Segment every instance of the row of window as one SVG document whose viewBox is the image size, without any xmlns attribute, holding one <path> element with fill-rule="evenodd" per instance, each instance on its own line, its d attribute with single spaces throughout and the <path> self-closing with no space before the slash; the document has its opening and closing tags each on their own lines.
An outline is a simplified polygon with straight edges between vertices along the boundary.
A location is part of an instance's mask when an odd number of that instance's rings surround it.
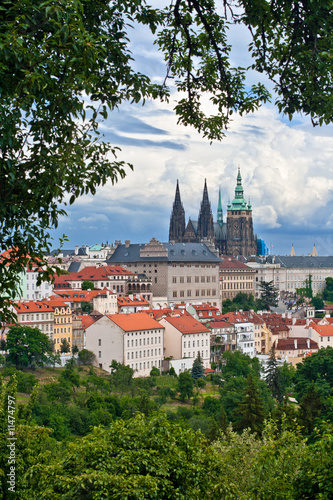
<svg viewBox="0 0 333 500">
<path fill-rule="evenodd" d="M 135 347 L 137 346 L 146 345 L 146 339 L 147 341 L 147 345 L 149 345 L 149 339 L 152 346 L 153 343 L 154 345 L 154 338 L 155 340 L 155 344 L 160 343 L 161 343 L 161 337 L 157 337 L 153 338 L 153 336 L 151 339 L 147 338 L 139 339 L 135 339 Z M 134 347 L 134 339 L 130 340 L 127 340 L 127 347 Z M 99 345 L 101 345 L 100 343 Z"/>
<path fill-rule="evenodd" d="M 187 344 L 189 349 L 191 346 L 191 341 L 190 342 L 189 340 Z M 198 339 L 197 341 L 197 347 L 201 346 L 200 345 L 200 341 Z M 195 340 L 193 340 L 192 343 L 192 347 L 195 347 Z M 204 346 L 204 341 L 202 338 L 201 345 L 202 346 Z M 206 346 L 208 346 L 208 339 L 206 339 Z M 184 348 L 186 348 L 186 341 L 184 341 Z"/>
<path fill-rule="evenodd" d="M 71 333 L 71 329 L 70 327 L 66 328 L 66 327 L 64 328 L 55 328 L 54 331 L 55 334 L 64 333 Z"/>
<path fill-rule="evenodd" d="M 42 324 L 38 323 L 40 324 L 34 324 L 28 325 L 32 328 L 37 328 L 42 331 L 48 331 L 52 332 L 53 330 L 53 325 L 51 324 Z"/>
<path fill-rule="evenodd" d="M 191 352 L 184 352 L 184 356 L 185 358 L 189 358 L 193 357 L 194 358 L 196 357 L 198 353 L 197 351 L 193 351 L 191 355 Z M 201 352 L 201 357 L 204 358 L 204 350 L 203 352 L 202 350 Z M 206 356 L 205 357 L 208 358 L 208 350 L 205 351 L 206 353 Z"/>
<path fill-rule="evenodd" d="M 65 340 L 67 340 L 67 338 L 66 337 L 59 339 L 60 338 L 54 339 L 54 344 L 56 344 L 57 342 L 57 344 L 61 343 Z M 68 337 L 68 341 L 70 344 L 70 337 Z"/>
<path fill-rule="evenodd" d="M 47 291 L 49 289 L 49 285 L 48 283 L 44 283 L 44 287 Z M 33 284 L 31 284 L 31 290 L 35 290 L 35 285 Z M 41 290 L 42 286 L 40 285 L 41 286 L 36 286 L 36 290 Z M 27 290 L 29 290 L 29 284 L 26 285 Z"/>
<path fill-rule="evenodd" d="M 188 283 L 192 283 L 192 278 L 194 278 L 194 283 L 199 283 L 199 282 L 203 283 L 208 282 L 206 283 L 212 282 L 216 282 L 216 276 L 193 276 L 195 277 L 190 276 L 186 276 L 186 282 Z M 179 278 L 179 283 L 185 283 L 185 277 L 183 276 L 178 276 L 180 277 L 174 276 L 172 278 L 172 283 L 178 283 L 177 278 Z"/>
<path fill-rule="evenodd" d="M 130 359 L 146 357 L 153 356 L 161 355 L 161 348 L 156 349 L 156 347 L 154 351 L 154 349 L 149 350 L 137 351 L 133 352 L 133 350 L 130 354 L 130 352 L 127 353 L 127 357 L 128 361 Z M 155 350 L 155 354 L 154 352 Z"/>
<path fill-rule="evenodd" d="M 31 314 L 23 314 L 19 316 L 21 321 L 27 321 L 40 320 L 38 319 L 44 320 L 53 319 L 53 313 L 44 313 L 46 314 L 40 313 L 36 313 L 35 316 L 32 312 Z"/>
<path fill-rule="evenodd" d="M 155 361 L 139 363 L 132 364 L 130 365 L 133 370 L 145 370 L 147 364 L 147 369 L 152 368 L 155 366 L 156 367 L 160 368 L 161 366 L 161 360 L 157 360 L 159 361 Z M 129 364 L 128 365 L 129 367 Z"/>
<path fill-rule="evenodd" d="M 237 282 L 233 283 L 225 283 L 223 284 L 223 288 L 224 290 L 229 289 L 249 289 L 253 288 L 253 282 L 245 282 L 247 283 L 241 282 Z"/>
<path fill-rule="evenodd" d="M 162 330 L 159 329 L 158 331 L 157 329 L 155 330 L 135 332 L 135 335 L 133 332 L 126 334 L 129 336 L 131 336 L 136 335 L 134 336 L 140 335 L 138 336 L 149 334 L 153 334 L 162 333 Z"/>
<path fill-rule="evenodd" d="M 71 317 L 58 317 L 54 319 L 57 324 L 62 323 L 71 323 Z M 66 320 L 67 318 L 67 322 Z"/>
<path fill-rule="evenodd" d="M 216 289 L 209 289 L 205 290 L 195 290 L 195 295 L 196 297 L 205 296 L 215 296 L 216 294 Z M 173 291 L 173 298 L 180 297 L 185 297 L 185 292 L 184 290 L 180 290 L 178 296 L 178 291 Z M 186 292 L 186 296 L 189 297 L 193 296 L 192 295 L 192 290 L 187 290 Z"/>
</svg>

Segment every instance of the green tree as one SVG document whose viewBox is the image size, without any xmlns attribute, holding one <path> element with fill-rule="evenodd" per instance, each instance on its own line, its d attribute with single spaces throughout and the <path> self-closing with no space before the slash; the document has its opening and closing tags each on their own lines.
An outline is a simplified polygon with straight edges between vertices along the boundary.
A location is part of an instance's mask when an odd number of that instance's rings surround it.
<svg viewBox="0 0 333 500">
<path fill-rule="evenodd" d="M 78 354 L 79 350 L 78 346 L 77 345 L 73 345 L 72 349 L 72 353 L 73 355 Z"/>
<path fill-rule="evenodd" d="M 282 401 L 284 393 L 283 394 L 283 389 L 281 384 L 280 373 L 279 371 L 274 348 L 272 347 L 270 352 L 266 370 L 265 371 L 265 380 L 273 396 L 278 402 Z"/>
<path fill-rule="evenodd" d="M 43 463 L 29 470 L 30 494 L 29 500 L 46 498 L 45 491 L 49 498 L 61 497 L 94 499 L 99 498 L 111 498 L 115 500 L 132 499 L 162 500 L 173 499 L 208 499 L 207 489 L 210 484 L 210 477 L 207 473 L 209 461 L 203 437 L 199 434 L 168 422 L 165 416 L 159 415 L 148 420 L 141 414 L 126 422 L 122 421 L 112 423 L 109 429 L 95 428 L 91 434 L 67 446 L 62 459 L 51 460 L 50 464 Z"/>
<path fill-rule="evenodd" d="M 84 313 L 89 314 L 93 309 L 93 304 L 91 302 L 83 301 L 81 303 L 81 308 Z"/>
<path fill-rule="evenodd" d="M 328 276 L 325 280 L 325 287 L 322 294 L 323 300 L 331 302 L 333 302 L 333 278 L 329 277 Z"/>
<path fill-rule="evenodd" d="M 319 296 L 317 295 L 311 299 L 311 305 L 313 305 L 314 306 L 316 310 L 323 309 L 324 307 L 324 303 L 323 299 Z"/>
<path fill-rule="evenodd" d="M 263 404 L 259 394 L 258 384 L 251 373 L 247 379 L 244 396 L 239 403 L 236 413 L 236 420 L 233 427 L 237 430 L 242 430 L 248 428 L 250 428 L 252 432 L 261 435 L 264 426 L 265 414 Z"/>
<path fill-rule="evenodd" d="M 261 294 L 260 298 L 257 301 L 257 309 L 265 309 L 269 310 L 271 306 L 272 307 L 276 307 L 278 304 L 278 297 L 279 293 L 277 289 L 274 285 L 273 281 L 268 282 L 264 281 L 259 282 L 259 287 Z"/>
<path fill-rule="evenodd" d="M 192 397 L 193 396 L 193 392 L 194 384 L 192 376 L 190 372 L 186 371 L 185 372 L 181 372 L 178 377 L 178 382 L 177 389 L 180 394 L 180 399 L 183 401 Z"/>
<path fill-rule="evenodd" d="M 62 342 L 61 343 L 60 347 L 60 351 L 62 354 L 65 353 L 69 353 L 70 351 L 70 345 L 68 341 L 64 338 Z"/>
<path fill-rule="evenodd" d="M 131 385 L 132 386 L 134 371 L 131 367 L 118 362 L 113 359 L 110 366 L 111 370 L 110 379 L 110 384 L 118 391 L 122 394 L 130 389 Z"/>
<path fill-rule="evenodd" d="M 38 329 L 26 326 L 14 326 L 9 329 L 6 341 L 6 349 L 8 352 L 7 360 L 16 365 L 17 368 L 31 367 L 38 366 L 43 366 L 48 360 L 48 356 L 52 354 L 53 347 L 47 336 Z"/>
<path fill-rule="evenodd" d="M 94 290 L 94 283 L 88 280 L 86 280 L 82 282 L 81 287 L 82 290 Z"/>
<path fill-rule="evenodd" d="M 107 118 L 108 111 L 118 108 L 124 101 L 138 103 L 148 98 L 167 98 L 169 80 L 181 94 L 174 108 L 180 123 L 196 127 L 209 140 L 222 138 L 233 113 L 244 114 L 255 110 L 271 96 L 261 82 L 249 87 L 246 81 L 247 69 L 232 65 L 232 49 L 227 36 L 231 24 L 244 25 L 249 31 L 251 39 L 249 47 L 252 60 L 248 70 L 257 70 L 274 83 L 278 109 L 291 118 L 294 113 L 302 112 L 310 116 L 314 124 L 332 122 L 331 67 L 331 36 L 333 23 L 329 4 L 322 2 L 292 3 L 279 0 L 273 3 L 225 0 L 223 11 L 215 0 L 166 2 L 165 8 L 155 9 L 147 5 L 144 0 L 115 0 L 111 2 L 92 0 L 42 2 L 19 0 L 6 0 L 0 15 L 1 66 L 0 131 L 1 169 L 0 204 L 1 250 L 13 249 L 1 260 L 0 305 L 1 317 L 10 316 L 9 300 L 16 295 L 21 271 L 28 265 L 47 265 L 39 279 L 48 279 L 54 272 L 43 257 L 49 253 L 51 244 L 49 229 L 58 225 L 59 216 L 66 214 L 61 203 L 72 203 L 81 195 L 96 192 L 96 188 L 109 180 L 113 183 L 125 176 L 126 163 L 116 159 L 117 148 L 102 139 L 98 129 L 100 122 Z M 156 43 L 164 55 L 167 68 L 161 85 L 155 84 L 145 75 L 134 71 L 129 44 L 132 22 L 153 32 Z M 206 97 L 216 110 L 205 115 Z"/>
<path fill-rule="evenodd" d="M 333 394 L 333 347 L 328 347 L 319 349 L 318 352 L 312 354 L 311 356 L 304 358 L 302 362 L 297 364 L 295 378 L 295 386 L 297 397 L 299 402 L 310 385 L 315 384 L 325 398 Z"/>
<path fill-rule="evenodd" d="M 199 350 L 196 358 L 193 363 L 191 372 L 193 379 L 197 381 L 199 378 L 203 378 L 204 376 L 204 370 L 202 361 Z"/>
<path fill-rule="evenodd" d="M 96 358 L 95 354 L 91 351 L 86 349 L 82 349 L 78 354 L 78 362 L 79 364 L 88 365 L 92 365 L 94 362 Z"/>
<path fill-rule="evenodd" d="M 260 364 L 258 358 L 252 358 L 246 354 L 244 354 L 239 351 L 225 351 L 222 356 L 222 370 L 221 368 L 222 375 L 225 380 L 228 380 L 233 377 L 247 377 L 251 373 L 257 376 L 261 375 L 260 374 Z"/>
</svg>

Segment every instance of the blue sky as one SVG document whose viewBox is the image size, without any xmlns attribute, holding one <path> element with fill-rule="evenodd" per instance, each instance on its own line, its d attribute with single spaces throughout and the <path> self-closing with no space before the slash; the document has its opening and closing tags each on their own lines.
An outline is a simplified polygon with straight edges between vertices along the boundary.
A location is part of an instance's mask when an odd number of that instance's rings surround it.
<svg viewBox="0 0 333 500">
<path fill-rule="evenodd" d="M 298 116 L 291 122 L 279 113 L 272 103 L 265 105 L 253 114 L 241 117 L 235 115 L 223 141 L 211 144 L 191 128 L 178 125 L 173 109 L 176 96 L 172 95 L 169 103 L 148 102 L 144 105 L 126 105 L 111 113 L 101 127 L 105 139 L 121 149 L 118 158 L 134 164 L 134 171 L 128 170 L 127 177 L 112 187 L 111 183 L 97 190 L 96 196 L 84 196 L 67 209 L 68 217 L 62 217 L 57 230 L 51 232 L 56 246 L 58 237 L 65 233 L 70 239 L 65 248 L 128 239 L 134 242 L 147 242 L 153 237 L 167 242 L 170 215 L 175 192 L 176 180 L 179 179 L 182 200 L 187 218 L 197 219 L 205 177 L 215 221 L 220 185 L 225 218 L 228 199 L 233 197 L 236 183 L 237 167 L 241 168 L 245 198 L 251 200 L 255 233 L 277 254 L 289 255 L 292 242 L 298 255 L 310 253 L 315 242 L 319 255 L 333 254 L 333 126 L 312 127 L 309 117 Z M 135 29 L 133 49 L 136 69 L 147 72 L 155 81 L 161 81 L 166 73 L 161 55 L 153 48 L 151 36 L 140 29 Z M 245 65 L 249 62 L 244 45 L 247 36 L 244 31 L 232 31 L 230 35 L 235 63 Z M 250 85 L 259 78 L 253 73 L 248 76 Z"/>
</svg>

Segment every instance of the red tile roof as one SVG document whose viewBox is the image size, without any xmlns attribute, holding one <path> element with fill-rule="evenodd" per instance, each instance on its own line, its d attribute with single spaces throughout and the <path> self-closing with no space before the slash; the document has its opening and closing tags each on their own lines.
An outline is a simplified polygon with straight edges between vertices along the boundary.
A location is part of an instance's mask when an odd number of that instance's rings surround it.
<svg viewBox="0 0 333 500">
<path fill-rule="evenodd" d="M 252 271 L 254 275 L 255 271 L 252 268 L 243 263 L 236 259 L 230 258 L 223 258 L 223 261 L 219 263 L 219 268 L 222 270 L 237 270 Z"/>
<path fill-rule="evenodd" d="M 104 290 L 90 290 L 92 291 L 84 290 L 75 290 L 71 289 L 61 290 L 55 290 L 54 292 L 56 295 L 51 296 L 50 299 L 53 300 L 53 297 L 58 296 L 57 298 L 61 297 L 65 301 L 81 302 L 84 301 L 91 301 L 97 296 L 105 294 L 108 289 L 104 288 Z"/>
<path fill-rule="evenodd" d="M 308 350 L 306 349 L 318 350 L 318 343 L 312 340 L 313 339 L 309 339 L 302 337 L 290 337 L 285 339 L 279 339 L 273 343 L 276 350 L 280 350 L 284 351 L 291 350 Z M 309 348 L 308 345 L 308 340 L 309 342 Z"/>
<path fill-rule="evenodd" d="M 67 282 L 76 281 L 91 281 L 112 280 L 116 276 L 120 276 L 126 278 L 130 276 L 135 276 L 136 274 L 120 266 L 102 266 L 98 267 L 92 266 L 87 266 L 78 272 L 74 272 L 67 274 L 56 276 L 54 281 L 55 285 L 63 284 Z"/>
<path fill-rule="evenodd" d="M 122 297 L 117 297 L 117 303 L 119 307 L 130 306 L 149 306 L 149 305 L 148 301 L 141 296 L 137 297 L 137 296 L 132 299 L 128 296 L 120 296 Z"/>
<path fill-rule="evenodd" d="M 68 305 L 61 301 L 57 296 L 57 300 L 25 301 L 21 301 L 13 302 L 12 304 L 18 314 L 24 313 L 45 312 L 53 311 L 56 307 L 61 308 L 63 307 L 67 309 Z"/>
<path fill-rule="evenodd" d="M 333 327 L 331 324 L 325 325 L 321 325 L 313 323 L 312 323 L 305 329 L 309 329 L 311 327 L 321 336 L 332 336 L 333 338 Z"/>
<path fill-rule="evenodd" d="M 97 320 L 88 315 L 79 315 L 76 317 L 82 320 L 82 327 L 84 330 L 96 321 Z"/>
<path fill-rule="evenodd" d="M 107 317 L 125 331 L 138 331 L 164 328 L 154 319 L 148 315 L 144 312 L 137 312 L 139 313 L 119 314 L 107 315 Z"/>
<path fill-rule="evenodd" d="M 201 323 L 191 316 L 179 315 L 180 316 L 167 317 L 164 319 L 183 334 L 206 333 L 208 333 L 211 331 Z"/>
</svg>

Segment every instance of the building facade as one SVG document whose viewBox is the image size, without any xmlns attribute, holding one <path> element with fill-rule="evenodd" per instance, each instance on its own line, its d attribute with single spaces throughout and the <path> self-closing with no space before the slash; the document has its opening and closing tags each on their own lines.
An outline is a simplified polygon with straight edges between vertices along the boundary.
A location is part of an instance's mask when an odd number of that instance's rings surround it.
<svg viewBox="0 0 333 500">
<path fill-rule="evenodd" d="M 119 245 L 114 253 L 108 261 L 108 265 L 118 265 L 123 266 L 133 273 L 144 274 L 151 279 L 151 283 L 153 295 L 153 306 L 159 308 L 169 307 L 171 305 L 205 302 L 220 308 L 219 279 L 219 266 L 220 260 L 204 243 L 162 243 L 154 238 L 147 244 L 131 244 Z"/>
</svg>

